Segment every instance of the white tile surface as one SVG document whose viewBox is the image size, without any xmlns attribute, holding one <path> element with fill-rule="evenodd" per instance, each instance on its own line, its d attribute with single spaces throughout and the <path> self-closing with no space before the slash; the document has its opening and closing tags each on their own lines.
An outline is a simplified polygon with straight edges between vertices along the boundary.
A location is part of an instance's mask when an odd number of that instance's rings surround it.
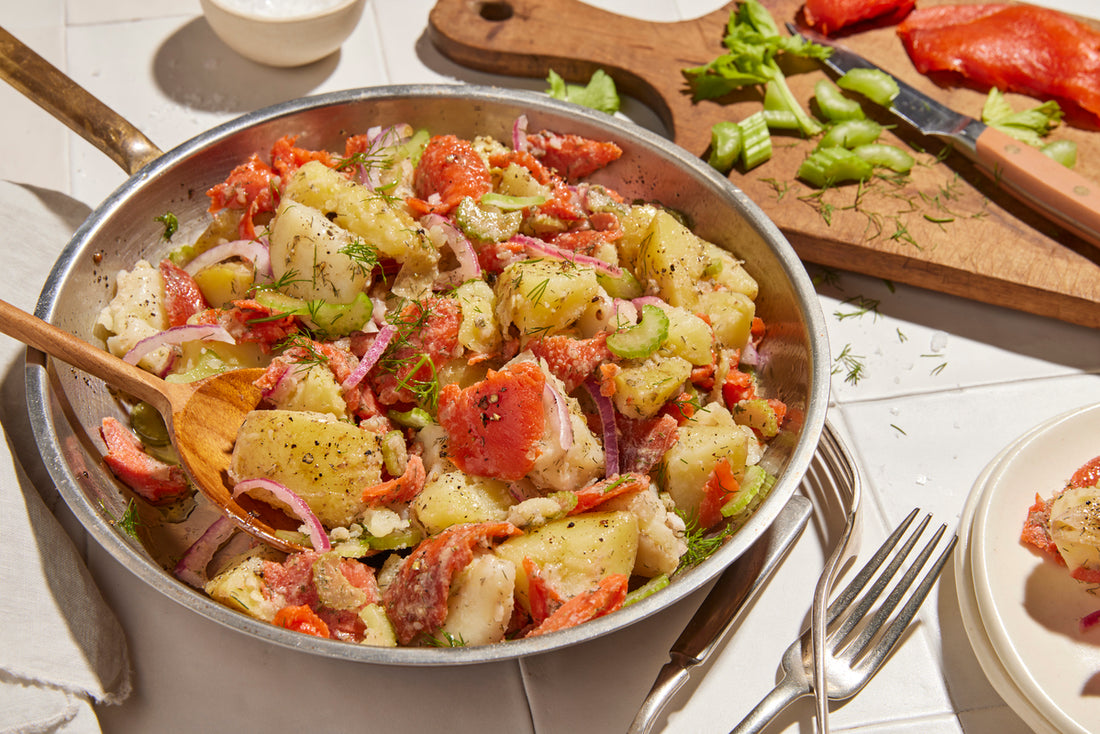
<svg viewBox="0 0 1100 734">
<path fill-rule="evenodd" d="M 136 692 L 123 706 L 97 709 L 104 731 L 121 732 L 316 728 L 318 710 L 369 723 L 371 731 L 408 728 L 468 732 L 579 732 L 624 730 L 702 594 L 621 632 L 573 649 L 512 663 L 453 669 L 404 669 L 349 665 L 262 645 L 180 609 L 143 585 L 92 543 L 89 563 L 131 638 Z M 866 481 L 864 547 L 867 552 L 915 505 L 953 529 L 973 480 L 998 450 L 1034 424 L 1071 408 L 1100 400 L 1100 342 L 1095 331 L 851 274 L 840 274 L 819 286 L 834 358 L 846 347 L 862 364 L 862 379 L 847 382 L 845 365 L 834 377 L 831 418 L 848 438 Z M 362 19 L 339 54 L 298 70 L 274 70 L 242 60 L 217 39 L 201 17 L 197 0 L 0 0 L 0 25 L 16 34 L 134 124 L 165 150 L 242 113 L 292 98 L 345 88 L 383 84 L 464 82 L 544 90 L 544 81 L 483 74 L 453 64 L 432 47 L 425 31 L 432 0 L 369 0 Z M 832 710 L 834 732 L 1017 734 L 1027 729 L 984 679 L 962 628 L 950 565 L 906 643 L 859 697 Z M 774 683 L 781 652 L 804 626 L 816 576 L 836 531 L 835 518 L 824 517 L 810 527 L 719 654 L 690 679 L 657 729 L 669 732 L 727 731 Z M 8 141 L 0 158 L 0 179 L 27 182 L 95 206 L 127 177 L 109 160 L 12 90 L 0 87 L 0 140 Z M 662 22 L 697 17 L 724 5 L 720 0 L 598 0 L 600 7 Z M 772 732 L 811 732 L 813 704 L 807 698 L 791 707 Z M 660 130 L 653 113 L 630 101 L 624 111 L 645 126 Z M 1095 13 L 1092 0 L 1056 0 L 1065 9 Z M 861 316 L 849 315 L 873 299 L 877 307 Z"/>
</svg>

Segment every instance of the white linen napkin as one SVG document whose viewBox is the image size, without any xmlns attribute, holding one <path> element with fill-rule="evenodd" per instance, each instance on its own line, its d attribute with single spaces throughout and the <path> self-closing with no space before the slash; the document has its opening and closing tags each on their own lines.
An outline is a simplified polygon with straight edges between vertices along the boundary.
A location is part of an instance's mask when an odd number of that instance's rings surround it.
<svg viewBox="0 0 1100 734">
<path fill-rule="evenodd" d="M 14 457 L 5 433 L 0 452 L 0 574 L 0 694 L 0 732 L 99 731 L 90 702 L 118 703 L 130 693 L 130 675 L 125 637 L 111 610 L 107 607 L 68 535 L 49 511 Z"/>
<path fill-rule="evenodd" d="M 0 334 L 0 588 L 0 732 L 36 733 L 41 732 L 89 733 L 101 731 L 91 703 L 118 703 L 130 693 L 130 675 L 126 640 L 114 614 L 103 601 L 75 544 L 49 509 L 56 505 L 66 521 L 73 521 L 61 503 L 38 456 L 26 412 L 23 366 L 25 346 Z M 0 298 L 30 311 L 55 259 L 89 211 L 88 207 L 59 193 L 0 180 L 0 247 L 6 262 L 0 270 Z M 71 522 L 78 544 L 86 539 L 80 526 Z"/>
</svg>

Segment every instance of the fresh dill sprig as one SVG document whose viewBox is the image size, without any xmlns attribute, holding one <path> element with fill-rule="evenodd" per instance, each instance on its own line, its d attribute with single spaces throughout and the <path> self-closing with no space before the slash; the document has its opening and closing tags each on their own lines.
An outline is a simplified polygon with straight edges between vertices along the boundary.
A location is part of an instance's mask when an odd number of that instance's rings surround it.
<svg viewBox="0 0 1100 734">
<path fill-rule="evenodd" d="M 100 507 L 111 523 L 119 528 L 128 535 L 134 539 L 138 539 L 138 528 L 143 524 L 135 502 L 131 497 L 123 513 L 121 518 L 115 517 L 113 513 L 100 501 Z"/>
<path fill-rule="evenodd" d="M 155 221 L 161 222 L 164 226 L 164 230 L 162 234 L 162 239 L 169 242 L 178 230 L 179 226 L 178 218 L 172 212 L 168 211 L 161 215 L 154 218 Z"/>
<path fill-rule="evenodd" d="M 367 276 L 379 263 L 378 251 L 376 247 L 360 239 L 356 239 L 338 250 L 338 253 L 348 256 L 352 261 L 354 266 L 358 271 L 360 275 Z"/>
<path fill-rule="evenodd" d="M 687 545 L 687 549 L 681 557 L 676 573 L 692 568 L 707 559 L 725 543 L 731 535 L 732 531 L 729 525 L 724 526 L 721 530 L 712 535 L 708 535 L 706 529 L 699 526 L 697 516 L 686 514 L 682 509 L 676 509 L 677 514 L 683 519 L 686 527 L 684 540 Z"/>
<path fill-rule="evenodd" d="M 424 639 L 425 644 L 431 647 L 448 647 L 452 648 L 465 647 L 467 644 L 461 635 L 455 635 L 445 630 L 440 630 L 438 637 L 434 636 L 426 636 Z"/>
<path fill-rule="evenodd" d="M 831 374 L 845 373 L 845 381 L 855 385 L 863 376 L 864 366 L 863 361 L 864 357 L 852 353 L 851 348 L 851 344 L 846 344 L 834 360 L 834 366 Z"/>
<path fill-rule="evenodd" d="M 834 316 L 839 320 L 855 317 L 861 317 L 871 312 L 877 320 L 878 312 L 879 300 L 865 297 L 860 295 L 845 300 L 841 302 L 840 306 L 846 306 L 850 305 L 855 306 L 856 310 L 849 312 L 835 311 Z"/>
</svg>

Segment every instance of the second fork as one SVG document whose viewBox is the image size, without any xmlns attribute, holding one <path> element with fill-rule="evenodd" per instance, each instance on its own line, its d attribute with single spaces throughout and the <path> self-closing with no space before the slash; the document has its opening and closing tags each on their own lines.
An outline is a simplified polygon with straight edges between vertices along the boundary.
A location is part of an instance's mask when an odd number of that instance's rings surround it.
<svg viewBox="0 0 1100 734">
<path fill-rule="evenodd" d="M 883 595 L 931 519 L 929 514 L 899 548 L 894 550 L 918 514 L 916 508 L 891 534 L 851 582 L 829 606 L 827 615 L 826 660 L 827 693 L 830 700 L 844 700 L 857 694 L 875 674 L 896 646 L 952 554 L 957 538 L 953 536 L 916 587 L 910 588 L 930 558 L 946 529 L 942 524 L 894 587 Z M 785 651 L 782 663 L 784 675 L 779 683 L 731 733 L 748 734 L 759 731 L 792 702 L 813 692 L 811 634 L 808 630 Z M 887 566 L 866 592 L 860 595 L 888 558 Z M 864 619 L 881 597 L 881 602 L 870 618 Z M 894 618 L 894 610 L 904 601 Z"/>
</svg>

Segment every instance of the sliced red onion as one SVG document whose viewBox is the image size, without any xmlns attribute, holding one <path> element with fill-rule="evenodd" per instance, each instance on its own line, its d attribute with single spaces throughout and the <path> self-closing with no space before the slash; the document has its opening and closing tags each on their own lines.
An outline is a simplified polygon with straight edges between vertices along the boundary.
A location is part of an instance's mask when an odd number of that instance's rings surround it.
<svg viewBox="0 0 1100 734">
<path fill-rule="evenodd" d="M 1082 632 L 1100 623 L 1100 609 L 1099 609 L 1081 618 L 1079 627 Z"/>
<path fill-rule="evenodd" d="M 588 256 L 554 245 L 543 240 L 525 235 L 518 234 L 512 237 L 510 241 L 521 244 L 533 252 L 593 268 L 612 277 L 617 278 L 622 276 L 622 271 L 618 266 L 612 265 L 594 257 Z"/>
<path fill-rule="evenodd" d="M 747 366 L 756 367 L 760 366 L 760 354 L 750 339 L 742 349 L 739 362 Z"/>
<path fill-rule="evenodd" d="M 572 448 L 574 441 L 574 436 L 570 412 L 564 398 L 548 379 L 544 384 L 544 394 L 548 394 L 555 406 L 554 416 L 557 424 L 559 443 L 563 451 L 568 451 Z"/>
<path fill-rule="evenodd" d="M 341 384 L 341 389 L 345 391 L 351 390 L 359 384 L 382 356 L 397 331 L 394 326 L 387 324 L 380 328 L 378 333 L 356 367 Z"/>
<path fill-rule="evenodd" d="M 218 549 L 225 544 L 235 531 L 237 526 L 233 521 L 223 515 L 213 522 L 201 536 L 186 550 L 174 569 L 175 576 L 194 588 L 202 589 L 208 580 L 206 569 Z"/>
<path fill-rule="evenodd" d="M 255 478 L 239 481 L 234 487 L 232 496 L 235 500 L 242 494 L 250 493 L 256 489 L 271 496 L 282 505 L 287 507 L 307 528 L 309 537 L 314 550 L 322 553 L 331 550 L 331 543 L 323 526 L 306 502 L 301 497 L 279 482 L 264 478 Z"/>
<path fill-rule="evenodd" d="M 602 394 L 599 382 L 593 378 L 589 378 L 584 384 L 595 404 L 601 419 L 605 458 L 605 475 L 609 478 L 617 476 L 620 472 L 619 459 L 619 446 L 614 407 L 610 398 Z"/>
<path fill-rule="evenodd" d="M 445 218 L 437 214 L 428 214 L 421 219 L 421 223 L 427 228 L 438 228 L 443 234 L 445 242 L 453 251 L 459 264 L 457 275 L 460 283 L 473 278 L 480 278 L 482 271 L 475 251 L 469 240 L 461 231 Z"/>
<path fill-rule="evenodd" d="M 144 357 L 151 352 L 163 346 L 180 344 L 192 341 L 218 341 L 235 344 L 235 340 L 225 328 L 219 325 L 197 324 L 173 327 L 141 340 L 123 357 L 124 361 L 135 365 Z"/>
<path fill-rule="evenodd" d="M 193 258 L 184 268 L 187 273 L 193 276 L 205 267 L 235 257 L 250 261 L 258 273 L 268 277 L 272 276 L 272 271 L 269 250 L 267 241 L 263 238 L 256 240 L 236 240 L 214 246 Z"/>
<path fill-rule="evenodd" d="M 527 131 L 528 121 L 526 115 L 521 114 L 515 119 L 512 130 L 512 140 L 513 150 L 517 152 L 528 151 Z"/>
</svg>

